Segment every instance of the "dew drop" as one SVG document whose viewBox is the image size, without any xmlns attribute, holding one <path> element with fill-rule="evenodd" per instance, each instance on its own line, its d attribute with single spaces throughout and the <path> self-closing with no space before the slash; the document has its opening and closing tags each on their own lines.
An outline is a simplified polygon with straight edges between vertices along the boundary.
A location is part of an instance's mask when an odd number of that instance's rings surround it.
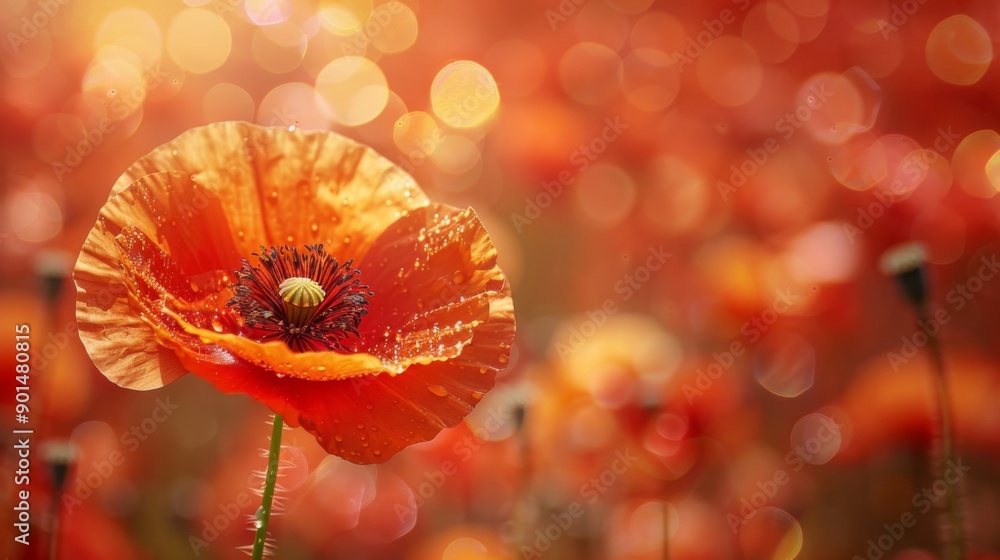
<svg viewBox="0 0 1000 560">
<path fill-rule="evenodd" d="M 272 190 L 270 194 L 270 198 L 275 201 L 278 197 L 278 193 L 276 190 Z"/>
<path fill-rule="evenodd" d="M 245 237 L 245 233 L 241 230 L 240 229 L 237 233 L 238 237 L 241 239 L 243 239 Z"/>
<path fill-rule="evenodd" d="M 219 333 L 223 332 L 223 327 L 219 317 L 218 316 L 214 316 L 211 321 L 212 328 L 215 332 Z"/>
<path fill-rule="evenodd" d="M 357 424 L 357 426 L 356 426 L 358 430 L 363 430 L 365 426 L 362 424 Z"/>
<path fill-rule="evenodd" d="M 485 393 L 480 391 L 475 391 L 471 393 L 471 397 L 475 400 L 480 400 L 484 397 Z"/>
<path fill-rule="evenodd" d="M 376 456 L 379 456 L 383 453 L 381 452 L 383 451 L 375 449 L 377 450 L 373 450 L 373 454 Z"/>
<path fill-rule="evenodd" d="M 447 397 L 448 393 L 447 389 L 439 385 L 428 385 L 428 390 L 433 394 L 440 397 Z"/>
<path fill-rule="evenodd" d="M 319 227 L 317 223 L 315 223 L 315 222 L 311 224 L 310 228 L 313 233 L 319 232 L 318 231 Z"/>
<path fill-rule="evenodd" d="M 351 237 L 349 236 L 345 236 L 343 241 L 345 245 L 350 244 L 351 242 Z"/>
<path fill-rule="evenodd" d="M 501 364 L 505 364 L 509 362 L 509 357 L 505 354 L 501 354 L 498 356 L 498 360 Z"/>
<path fill-rule="evenodd" d="M 343 436 L 339 435 L 341 434 L 336 434 L 334 437 L 335 441 L 339 442 L 343 442 Z"/>
</svg>

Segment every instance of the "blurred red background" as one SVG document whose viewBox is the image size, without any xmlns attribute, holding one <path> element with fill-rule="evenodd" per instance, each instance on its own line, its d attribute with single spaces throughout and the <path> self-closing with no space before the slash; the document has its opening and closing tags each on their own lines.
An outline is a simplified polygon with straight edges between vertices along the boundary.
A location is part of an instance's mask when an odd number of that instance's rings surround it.
<svg viewBox="0 0 1000 560">
<path fill-rule="evenodd" d="M 775 0 L 685 3 L 647 0 L 406 1 L 180 0 L 163 1 L 5 0 L 0 6 L 0 110 L 4 125 L 0 148 L 0 308 L 10 341 L 2 345 L 1 425 L 15 429 L 14 324 L 32 326 L 32 546 L 15 543 L 15 478 L 4 474 L 1 551 L 6 558 L 44 558 L 53 526 L 48 459 L 67 441 L 76 452 L 60 504 L 60 559 L 236 558 L 251 540 L 244 518 L 259 505 L 248 480 L 264 464 L 266 410 L 245 397 L 222 395 L 192 377 L 150 394 L 120 390 L 95 371 L 75 334 L 72 281 L 47 298 L 42 279 L 64 277 L 117 176 L 135 159 L 189 128 L 224 119 L 338 132 L 371 146 L 407 170 L 434 200 L 475 208 L 489 229 L 513 288 L 519 331 L 509 369 L 465 423 L 374 468 L 326 456 L 304 431 L 286 434 L 285 513 L 272 524 L 280 559 L 612 558 L 739 559 L 936 559 L 938 510 L 920 496 L 938 480 L 928 466 L 933 429 L 930 365 L 913 312 L 875 263 L 889 246 L 914 240 L 926 246 L 932 302 L 952 389 L 970 558 L 991 558 L 1000 550 L 1000 423 L 995 284 L 1000 180 L 1000 73 L 992 64 L 1000 34 L 1000 8 L 993 2 Z M 16 470 L 15 436 L 4 429 L 4 473 Z"/>
</svg>

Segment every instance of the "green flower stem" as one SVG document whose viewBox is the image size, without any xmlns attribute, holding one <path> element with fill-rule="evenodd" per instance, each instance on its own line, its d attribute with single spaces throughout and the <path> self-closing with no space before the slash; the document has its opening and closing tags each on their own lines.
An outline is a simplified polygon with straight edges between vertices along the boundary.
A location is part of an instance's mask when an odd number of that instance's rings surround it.
<svg viewBox="0 0 1000 560">
<path fill-rule="evenodd" d="M 262 497 L 262 503 L 256 515 L 257 521 L 252 553 L 252 560 L 262 560 L 266 542 L 267 534 L 279 464 L 279 459 L 283 426 L 283 419 L 281 415 L 275 413 L 272 429 L 264 489 Z"/>
<path fill-rule="evenodd" d="M 946 468 L 955 461 L 956 455 L 952 423 L 950 400 L 946 380 L 943 354 L 936 335 L 928 334 L 928 350 L 931 356 L 939 416 L 938 428 L 940 432 L 941 455 L 938 461 L 936 476 L 943 476 Z M 944 553 L 944 560 L 960 560 L 964 558 L 964 533 L 962 525 L 957 484 L 947 484 L 946 500 L 950 527 Z M 922 308 L 919 313 L 921 320 L 927 323 L 929 314 Z"/>
</svg>

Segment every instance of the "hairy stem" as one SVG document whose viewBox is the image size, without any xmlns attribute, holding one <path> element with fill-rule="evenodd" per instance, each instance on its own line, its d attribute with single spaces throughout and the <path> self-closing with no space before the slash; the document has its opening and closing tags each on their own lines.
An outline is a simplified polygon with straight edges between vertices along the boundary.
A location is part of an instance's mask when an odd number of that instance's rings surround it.
<svg viewBox="0 0 1000 560">
<path fill-rule="evenodd" d="M 283 426 L 283 419 L 281 415 L 275 413 L 272 429 L 262 502 L 256 516 L 256 529 L 252 553 L 252 560 L 262 560 L 267 538 L 267 534 L 279 464 L 279 459 Z"/>
</svg>

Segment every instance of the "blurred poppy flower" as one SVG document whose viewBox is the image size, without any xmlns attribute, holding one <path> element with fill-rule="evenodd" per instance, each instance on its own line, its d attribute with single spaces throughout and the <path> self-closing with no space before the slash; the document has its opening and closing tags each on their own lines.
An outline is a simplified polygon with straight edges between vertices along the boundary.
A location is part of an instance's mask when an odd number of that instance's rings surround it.
<svg viewBox="0 0 1000 560">
<path fill-rule="evenodd" d="M 91 358 L 106 377 L 123 387 L 144 390 L 160 387 L 190 371 L 226 392 L 246 393 L 313 434 L 327 451 L 358 463 L 382 462 L 407 445 L 433 438 L 441 429 L 455 425 L 475 407 L 507 362 L 515 329 L 509 284 L 496 262 L 496 251 L 476 213 L 430 202 L 409 175 L 369 149 L 328 131 L 302 132 L 227 121 L 191 130 L 138 160 L 118 179 L 84 245 L 75 269 L 79 331 Z"/>
</svg>

